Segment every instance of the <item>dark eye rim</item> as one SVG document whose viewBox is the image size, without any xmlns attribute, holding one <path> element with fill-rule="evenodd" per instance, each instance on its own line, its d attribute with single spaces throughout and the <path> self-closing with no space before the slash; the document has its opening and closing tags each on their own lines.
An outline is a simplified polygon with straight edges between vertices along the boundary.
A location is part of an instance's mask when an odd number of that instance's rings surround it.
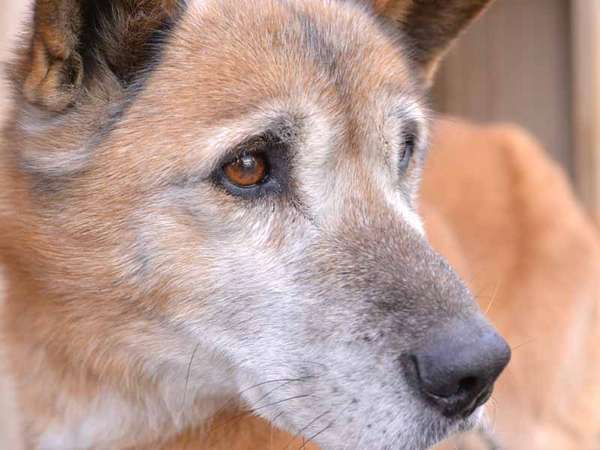
<svg viewBox="0 0 600 450">
<path fill-rule="evenodd" d="M 213 173 L 212 177 L 213 183 L 231 196 L 247 200 L 284 193 L 289 164 L 286 145 L 274 135 L 267 133 L 249 139 L 231 151 L 221 162 Z M 265 160 L 266 172 L 260 183 L 247 186 L 241 186 L 230 181 L 225 172 L 225 167 L 243 156 L 244 154 L 259 155 Z"/>
</svg>

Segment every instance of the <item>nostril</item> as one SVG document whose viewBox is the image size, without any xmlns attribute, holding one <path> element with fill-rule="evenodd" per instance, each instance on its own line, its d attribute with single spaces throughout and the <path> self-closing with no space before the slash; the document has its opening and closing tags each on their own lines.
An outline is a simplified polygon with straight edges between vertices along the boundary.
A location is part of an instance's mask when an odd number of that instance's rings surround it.
<svg viewBox="0 0 600 450">
<path fill-rule="evenodd" d="M 479 380 L 475 377 L 473 376 L 469 376 L 464 378 L 459 381 L 458 390 L 459 393 L 464 392 L 470 392 L 476 389 L 479 384 Z"/>
<path fill-rule="evenodd" d="M 452 373 L 443 374 L 441 377 L 436 374 L 431 374 L 427 369 L 420 365 L 417 358 L 413 358 L 418 381 L 423 391 L 429 396 L 440 399 L 472 398 L 478 396 L 481 391 L 485 389 L 486 385 L 485 381 L 475 376 L 460 377 Z"/>
<path fill-rule="evenodd" d="M 414 356 L 410 358 L 413 363 L 415 377 L 421 392 L 428 401 L 439 409 L 445 416 L 468 416 L 479 406 L 486 402 L 491 394 L 492 386 L 485 378 L 472 374 L 465 375 L 455 366 L 447 370 L 440 370 L 440 366 L 430 360 Z"/>
</svg>

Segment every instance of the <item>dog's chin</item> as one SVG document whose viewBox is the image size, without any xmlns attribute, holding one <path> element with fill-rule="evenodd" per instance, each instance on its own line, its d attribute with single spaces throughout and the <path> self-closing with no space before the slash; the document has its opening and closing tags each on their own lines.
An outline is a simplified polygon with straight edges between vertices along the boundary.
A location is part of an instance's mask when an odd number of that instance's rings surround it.
<svg viewBox="0 0 600 450">
<path fill-rule="evenodd" d="M 399 436 L 397 442 L 391 442 L 381 448 L 393 450 L 426 450 L 437 444 L 458 434 L 468 432 L 481 426 L 485 413 L 485 406 L 481 406 L 468 416 L 461 418 L 448 418 L 443 416 L 436 412 L 429 417 L 425 416 L 419 424 L 418 422 L 415 431 L 411 436 Z"/>
<path fill-rule="evenodd" d="M 445 417 L 436 411 L 426 410 L 413 419 L 410 423 L 389 424 L 383 428 L 376 425 L 368 428 L 352 426 L 351 424 L 360 423 L 360 418 L 344 419 L 349 422 L 348 426 L 327 426 L 316 433 L 308 435 L 300 430 L 290 430 L 297 436 L 303 434 L 305 438 L 316 444 L 324 450 L 339 450 L 351 448 L 358 450 L 426 450 L 447 439 L 458 434 L 470 431 L 481 426 L 485 413 L 485 406 L 480 406 L 469 417 L 452 419 Z"/>
<path fill-rule="evenodd" d="M 444 417 L 437 421 L 435 420 L 431 421 L 429 425 L 425 425 L 421 437 L 417 436 L 413 442 L 408 442 L 403 445 L 389 447 L 390 449 L 423 450 L 427 449 L 441 442 L 458 434 L 465 433 L 482 426 L 485 414 L 485 405 L 479 407 L 468 416 L 463 418 L 451 419 Z"/>
<path fill-rule="evenodd" d="M 480 426 L 484 415 L 484 408 L 481 407 L 466 418 L 456 419 L 452 419 L 442 418 L 438 420 L 433 420 L 428 423 L 423 423 L 420 431 L 409 437 L 405 436 L 400 437 L 396 443 L 391 443 L 387 446 L 383 446 L 382 448 L 393 450 L 426 450 L 456 435 L 470 431 Z"/>
</svg>

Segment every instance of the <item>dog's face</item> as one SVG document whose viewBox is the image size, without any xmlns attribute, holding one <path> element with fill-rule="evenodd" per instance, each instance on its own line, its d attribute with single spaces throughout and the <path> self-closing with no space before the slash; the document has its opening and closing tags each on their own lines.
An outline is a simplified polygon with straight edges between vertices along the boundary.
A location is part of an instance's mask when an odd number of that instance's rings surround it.
<svg viewBox="0 0 600 450">
<path fill-rule="evenodd" d="M 415 207 L 415 193 L 427 146 L 427 111 L 423 101 L 427 80 L 442 50 L 485 2 L 475 0 L 370 2 L 307 0 L 190 0 L 184 5 L 168 2 L 96 2 L 37 2 L 34 44 L 16 68 L 18 109 L 8 131 L 14 149 L 7 165 L 13 180 L 16 217 L 10 239 L 21 265 L 31 271 L 53 307 L 44 306 L 64 333 L 59 346 L 69 359 L 86 362 L 86 369 L 108 379 L 163 380 L 185 389 L 189 399 L 240 395 L 251 409 L 289 431 L 311 438 L 326 448 L 423 448 L 475 422 L 497 376 L 508 360 L 508 349 L 478 312 L 469 292 L 443 259 L 428 246 Z"/>
</svg>

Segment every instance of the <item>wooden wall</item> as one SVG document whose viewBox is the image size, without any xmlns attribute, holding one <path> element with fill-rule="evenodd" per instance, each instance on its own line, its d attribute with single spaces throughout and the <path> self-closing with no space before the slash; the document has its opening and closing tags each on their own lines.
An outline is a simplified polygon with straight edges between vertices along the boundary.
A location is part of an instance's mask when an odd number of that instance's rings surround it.
<svg viewBox="0 0 600 450">
<path fill-rule="evenodd" d="M 574 85 L 573 93 L 574 97 L 574 163 L 576 187 L 580 197 L 600 226 L 600 0 L 572 0 L 573 63 Z"/>
<path fill-rule="evenodd" d="M 486 122 L 508 121 L 522 125 L 536 136 L 555 159 L 559 161 L 570 174 L 574 174 L 573 139 L 573 119 L 570 2 L 566 0 L 496 0 L 485 14 L 461 39 L 443 64 L 434 89 L 434 104 L 437 110 L 470 118 L 477 121 Z"/>
</svg>

